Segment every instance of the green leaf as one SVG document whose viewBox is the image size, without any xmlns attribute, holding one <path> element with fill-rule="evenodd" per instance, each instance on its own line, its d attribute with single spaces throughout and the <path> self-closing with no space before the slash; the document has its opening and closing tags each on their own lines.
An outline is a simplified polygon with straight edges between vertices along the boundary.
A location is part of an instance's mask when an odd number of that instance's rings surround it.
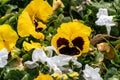
<svg viewBox="0 0 120 80">
<path fill-rule="evenodd" d="M 26 73 L 25 71 L 21 71 L 16 69 L 17 70 L 13 69 L 7 69 L 6 71 L 8 72 L 4 73 L 4 80 L 21 80 L 22 78 Z"/>
<path fill-rule="evenodd" d="M 30 75 L 28 74 L 27 74 L 20 80 L 32 80 Z"/>
<path fill-rule="evenodd" d="M 9 1 L 10 0 L 2 0 L 2 5 L 3 5 Z"/>
<path fill-rule="evenodd" d="M 116 68 L 110 68 L 107 72 L 104 77 L 104 80 L 110 80 L 108 79 L 114 76 L 114 75 L 118 75 L 116 74 L 118 73 Z"/>
</svg>

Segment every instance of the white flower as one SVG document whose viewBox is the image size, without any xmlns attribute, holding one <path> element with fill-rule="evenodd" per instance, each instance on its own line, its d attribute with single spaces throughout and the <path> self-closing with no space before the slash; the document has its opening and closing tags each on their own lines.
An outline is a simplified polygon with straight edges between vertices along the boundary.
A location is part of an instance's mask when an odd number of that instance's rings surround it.
<svg viewBox="0 0 120 80">
<path fill-rule="evenodd" d="M 111 29 L 111 27 L 116 25 L 116 23 L 111 20 L 113 20 L 113 16 L 108 16 L 108 12 L 107 9 L 101 8 L 100 7 L 98 14 L 97 12 L 97 16 L 98 20 L 94 23 L 96 23 L 96 25 L 103 26 L 105 25 L 109 36 Z"/>
<path fill-rule="evenodd" d="M 98 18 L 103 15 L 106 16 L 108 16 L 108 12 L 107 9 L 103 8 L 100 8 L 97 14 L 96 13 L 97 17 Z"/>
<path fill-rule="evenodd" d="M 83 73 L 83 77 L 87 80 L 103 80 L 100 76 L 99 72 L 99 68 L 95 68 L 95 69 L 90 66 L 87 64 L 86 63 L 85 68 L 83 71 L 84 75 Z"/>
<path fill-rule="evenodd" d="M 0 52 L 0 68 L 3 68 L 7 63 L 8 56 L 8 52 L 7 49 L 3 48 Z"/>
<path fill-rule="evenodd" d="M 74 65 L 78 66 L 76 67 L 81 67 L 82 65 L 82 64 L 78 62 L 76 57 L 65 55 L 60 55 L 52 57 L 53 56 L 49 57 L 48 57 L 43 49 L 38 48 L 34 50 L 32 56 L 32 62 L 28 62 L 28 61 L 24 63 L 29 66 L 30 66 L 30 63 L 33 63 L 31 65 L 35 66 L 35 62 L 38 61 L 42 62 L 43 63 L 47 62 L 47 66 L 48 65 L 50 69 L 52 69 L 55 73 L 62 74 L 62 70 L 64 70 L 66 69 L 62 66 L 64 65 L 68 65 L 68 64 L 70 60 L 73 61 Z M 46 51 L 48 48 L 48 51 L 51 55 L 52 53 L 53 52 L 49 50 L 55 50 L 55 49 L 49 46 L 50 47 L 46 47 Z"/>
</svg>

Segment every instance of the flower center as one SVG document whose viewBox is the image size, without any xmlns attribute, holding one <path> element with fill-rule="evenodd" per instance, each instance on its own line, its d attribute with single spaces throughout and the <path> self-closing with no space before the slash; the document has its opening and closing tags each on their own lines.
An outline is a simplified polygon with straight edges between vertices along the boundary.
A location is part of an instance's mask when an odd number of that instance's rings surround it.
<svg viewBox="0 0 120 80">
<path fill-rule="evenodd" d="M 72 41 L 73 45 L 79 47 L 80 50 L 83 50 L 84 41 L 82 37 L 77 37 L 73 40 Z"/>
<path fill-rule="evenodd" d="M 69 48 L 71 47 L 67 46 L 62 48 L 58 51 L 62 54 L 69 55 L 76 55 L 80 54 L 80 50 L 79 50 L 75 47 Z"/>
<path fill-rule="evenodd" d="M 67 39 L 63 38 L 59 38 L 57 41 L 57 48 L 58 48 L 60 53 L 62 54 L 71 55 L 76 55 L 80 54 L 80 53 L 83 49 L 84 41 L 82 37 L 77 37 L 73 40 L 71 41 L 73 42 L 69 42 Z M 63 45 L 64 45 L 64 46 L 63 47 Z"/>
<path fill-rule="evenodd" d="M 44 29 L 42 27 L 40 27 L 42 28 L 38 27 L 38 23 L 37 20 L 34 20 L 35 30 L 36 32 L 40 32 Z"/>
<path fill-rule="evenodd" d="M 69 43 L 67 39 L 63 38 L 59 38 L 57 41 L 57 47 L 60 47 L 62 45 L 68 45 Z"/>
</svg>

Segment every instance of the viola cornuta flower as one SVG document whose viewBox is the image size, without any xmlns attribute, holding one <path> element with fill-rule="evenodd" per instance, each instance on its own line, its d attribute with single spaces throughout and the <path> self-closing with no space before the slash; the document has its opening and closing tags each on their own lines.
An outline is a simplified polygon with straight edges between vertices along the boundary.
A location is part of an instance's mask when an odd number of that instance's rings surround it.
<svg viewBox="0 0 120 80">
<path fill-rule="evenodd" d="M 43 34 L 41 31 L 46 28 L 46 25 L 43 23 L 47 22 L 47 20 L 50 16 L 52 13 L 52 7 L 48 4 L 46 0 L 35 0 L 31 1 L 23 11 L 21 15 L 19 16 L 17 29 L 18 33 L 21 37 L 24 37 L 32 35 L 34 38 L 42 40 L 44 39 L 44 35 Z"/>
<path fill-rule="evenodd" d="M 81 23 L 77 20 L 72 21 L 74 22 L 70 22 L 61 24 L 60 28 L 58 28 L 57 33 L 55 36 L 54 35 L 51 42 L 52 46 L 56 48 L 58 54 L 72 55 L 79 56 L 83 53 L 88 52 L 89 48 L 89 46 L 90 42 L 88 38 L 91 32 L 91 28 Z"/>
<path fill-rule="evenodd" d="M 48 74 L 44 74 L 40 72 L 38 76 L 36 76 L 38 77 L 33 80 L 53 80 L 52 76 L 51 76 Z"/>
<path fill-rule="evenodd" d="M 108 34 L 109 35 L 110 35 L 111 27 L 116 25 L 115 21 L 114 23 L 113 21 L 113 17 L 115 16 L 108 16 L 108 12 L 107 9 L 103 8 L 100 8 L 98 14 L 97 12 L 97 16 L 98 20 L 94 23 L 96 23 L 96 25 L 102 26 L 106 26 L 106 27 Z"/>
<path fill-rule="evenodd" d="M 86 80 L 103 80 L 101 76 L 100 78 L 99 70 L 101 70 L 99 68 L 95 68 L 95 69 L 90 66 L 87 64 L 86 63 L 85 68 L 83 71 L 83 76 L 85 79 Z"/>
<path fill-rule="evenodd" d="M 6 48 L 2 48 L 4 49 L 0 50 L 0 68 L 2 68 L 7 64 L 8 54 L 9 54 Z"/>
<path fill-rule="evenodd" d="M 10 52 L 13 47 L 15 47 L 16 41 L 18 40 L 18 36 L 16 32 L 12 29 L 10 25 L 6 24 L 2 24 L 4 25 L 0 25 L 0 50 L 4 48 L 5 48 Z"/>
</svg>

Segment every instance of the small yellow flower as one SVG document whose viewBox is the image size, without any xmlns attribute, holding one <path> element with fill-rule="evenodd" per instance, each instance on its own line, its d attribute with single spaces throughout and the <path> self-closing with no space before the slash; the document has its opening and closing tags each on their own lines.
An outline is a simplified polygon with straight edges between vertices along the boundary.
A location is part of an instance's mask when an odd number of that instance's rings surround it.
<svg viewBox="0 0 120 80">
<path fill-rule="evenodd" d="M 18 36 L 16 32 L 12 29 L 10 25 L 6 24 L 2 24 L 4 25 L 0 25 L 0 50 L 4 48 L 5 48 L 9 51 L 11 51 L 12 48 L 15 47 L 16 41 L 18 40 Z"/>
<path fill-rule="evenodd" d="M 91 28 L 86 26 L 86 25 L 83 24 L 76 20 L 72 21 L 74 22 L 70 22 L 61 24 L 60 28 L 58 28 L 57 33 L 55 36 L 54 35 L 51 41 L 51 43 L 56 49 L 58 54 L 62 54 L 71 55 L 79 56 L 83 53 L 88 52 L 89 48 L 89 46 L 90 42 L 88 38 L 91 32 Z"/>
<path fill-rule="evenodd" d="M 18 33 L 21 37 L 26 37 L 32 35 L 34 38 L 39 39 L 42 41 L 43 39 L 44 41 L 44 35 L 41 31 L 45 29 L 46 27 L 46 25 L 41 22 L 47 22 L 47 20 L 50 16 L 52 13 L 52 7 L 46 2 L 48 1 L 42 0 L 34 0 L 32 1 L 28 4 L 28 5 L 23 11 L 21 15 L 19 16 L 18 21 L 17 29 Z"/>
<path fill-rule="evenodd" d="M 36 42 L 30 41 L 32 43 L 29 43 L 25 41 L 23 43 L 23 48 L 27 51 L 29 51 L 35 48 L 41 48 L 41 47 L 40 43 Z"/>
<path fill-rule="evenodd" d="M 39 73 L 38 77 L 33 80 L 53 80 L 52 76 L 48 75 L 50 74 L 45 74 Z"/>
<path fill-rule="evenodd" d="M 53 75 L 56 79 L 57 80 L 67 80 L 68 78 L 69 77 L 65 74 L 61 74 L 55 73 Z"/>
<path fill-rule="evenodd" d="M 79 76 L 78 72 L 70 72 L 68 75 L 71 77 L 75 77 Z"/>
</svg>

